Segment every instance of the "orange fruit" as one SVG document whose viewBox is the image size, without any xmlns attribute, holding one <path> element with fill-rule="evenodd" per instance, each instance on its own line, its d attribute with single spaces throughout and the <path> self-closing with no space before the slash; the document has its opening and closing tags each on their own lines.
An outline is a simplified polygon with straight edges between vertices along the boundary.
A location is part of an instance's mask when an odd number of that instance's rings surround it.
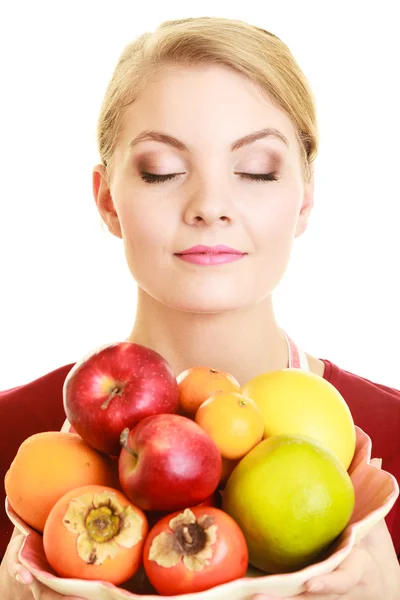
<svg viewBox="0 0 400 600">
<path fill-rule="evenodd" d="M 230 460 L 236 460 L 241 458 L 262 439 L 264 430 L 264 423 L 261 411 L 252 399 L 237 392 L 218 392 L 202 403 L 195 416 L 195 422 L 203 428 L 216 444 L 220 451 L 223 458 Z"/>
<path fill-rule="evenodd" d="M 118 463 L 110 458 L 87 445 L 78 434 L 55 431 L 48 431 L 35 434 L 27 438 L 20 446 L 17 453 L 6 474 L 4 482 L 6 494 L 13 509 L 25 522 L 42 533 L 48 515 L 55 504 L 64 494 L 73 489 L 83 485 L 96 484 L 103 485 L 120 489 L 118 478 Z"/>
<path fill-rule="evenodd" d="M 241 386 L 234 376 L 229 373 L 204 366 L 190 367 L 177 376 L 180 409 L 183 414 L 188 417 L 193 418 L 201 404 L 217 391 L 236 392 L 241 392 Z"/>
<path fill-rule="evenodd" d="M 220 481 L 219 486 L 220 489 L 223 489 L 225 487 L 226 483 L 234 469 L 239 463 L 241 459 L 234 460 L 230 460 L 223 458 L 222 459 L 222 468 Z"/>
</svg>

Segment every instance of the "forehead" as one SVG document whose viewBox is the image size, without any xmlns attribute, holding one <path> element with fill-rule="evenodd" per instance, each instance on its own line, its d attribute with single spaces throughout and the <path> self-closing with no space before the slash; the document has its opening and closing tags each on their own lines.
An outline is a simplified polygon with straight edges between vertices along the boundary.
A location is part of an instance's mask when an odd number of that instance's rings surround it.
<svg viewBox="0 0 400 600">
<path fill-rule="evenodd" d="M 136 100 L 125 109 L 121 119 L 119 139 L 119 147 L 124 152 L 129 151 L 132 140 L 144 131 L 157 130 L 173 136 L 194 147 L 220 148 L 225 147 L 231 149 L 233 141 L 252 132 L 268 128 L 277 130 L 276 141 L 280 136 L 287 140 L 287 150 L 297 151 L 297 140 L 296 131 L 289 116 L 269 98 L 266 92 L 244 75 L 227 66 L 176 67 L 168 67 L 167 72 L 159 73 L 149 80 Z"/>
</svg>

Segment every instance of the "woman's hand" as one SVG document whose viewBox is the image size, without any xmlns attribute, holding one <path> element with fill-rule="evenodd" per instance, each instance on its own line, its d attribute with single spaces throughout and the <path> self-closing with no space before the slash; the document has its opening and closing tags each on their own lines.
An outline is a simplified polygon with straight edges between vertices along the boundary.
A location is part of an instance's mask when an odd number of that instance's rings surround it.
<svg viewBox="0 0 400 600">
<path fill-rule="evenodd" d="M 32 574 L 18 561 L 18 553 L 25 537 L 22 533 L 15 529 L 0 566 L 0 596 L 1 600 L 83 600 L 74 596 L 63 596 L 55 592 L 44 586 L 32 576 Z"/>
<path fill-rule="evenodd" d="M 400 600 L 400 568 L 391 537 L 384 520 L 381 520 L 359 544 L 355 546 L 349 555 L 332 573 L 315 577 L 309 580 L 305 585 L 307 591 L 294 597 L 299 600 Z M 276 600 L 276 596 L 260 594 L 253 596 L 253 600 Z M 373 459 L 370 463 L 379 466 L 378 459 Z M 279 600 L 288 600 L 286 597 Z"/>
</svg>

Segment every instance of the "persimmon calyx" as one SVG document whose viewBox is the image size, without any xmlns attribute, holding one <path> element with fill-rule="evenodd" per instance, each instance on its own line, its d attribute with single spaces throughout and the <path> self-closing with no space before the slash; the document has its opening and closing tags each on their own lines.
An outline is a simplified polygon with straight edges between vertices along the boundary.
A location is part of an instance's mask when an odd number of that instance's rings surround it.
<svg viewBox="0 0 400 600">
<path fill-rule="evenodd" d="M 101 565 L 108 557 L 113 558 L 117 555 L 118 547 L 130 548 L 137 544 L 142 538 L 142 522 L 139 516 L 135 513 L 130 505 L 124 507 L 118 500 L 115 494 L 108 492 L 95 493 L 87 493 L 71 500 L 63 519 L 64 526 L 73 533 L 77 534 L 76 546 L 79 557 L 88 564 Z"/>
<path fill-rule="evenodd" d="M 213 554 L 213 546 L 217 539 L 217 525 L 214 524 L 215 518 L 206 514 L 197 519 L 190 509 L 187 509 L 169 521 L 169 526 L 171 531 L 162 532 L 153 539 L 149 553 L 149 559 L 154 561 L 160 566 L 168 568 L 175 566 L 182 560 L 186 568 L 191 571 L 201 571 L 209 564 Z"/>
</svg>

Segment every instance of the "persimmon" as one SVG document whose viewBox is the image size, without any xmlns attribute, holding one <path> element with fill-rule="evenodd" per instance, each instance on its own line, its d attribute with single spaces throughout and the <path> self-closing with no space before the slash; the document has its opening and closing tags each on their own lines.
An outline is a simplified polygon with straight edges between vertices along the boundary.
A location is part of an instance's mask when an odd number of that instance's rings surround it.
<svg viewBox="0 0 400 600">
<path fill-rule="evenodd" d="M 193 594 L 245 576 L 248 566 L 248 549 L 244 535 L 237 524 L 228 514 L 217 508 L 209 506 L 200 506 L 176 512 L 164 517 L 152 529 L 147 537 L 143 552 L 143 563 L 148 578 L 159 594 L 167 596 L 185 594 Z M 223 597 L 219 592 L 212 597 Z"/>
<path fill-rule="evenodd" d="M 97 484 L 120 488 L 118 480 L 118 464 L 105 455 L 87 445 L 78 434 L 55 431 L 48 431 L 32 435 L 22 442 L 12 463 L 5 476 L 5 489 L 9 502 L 16 513 L 28 524 L 38 531 L 42 532 L 48 515 L 57 500 L 70 490 L 86 484 Z"/>
<path fill-rule="evenodd" d="M 177 376 L 179 399 L 179 404 L 182 414 L 193 419 L 197 411 L 201 404 L 217 391 L 226 391 L 241 392 L 241 386 L 234 376 L 229 373 L 208 367 L 204 366 L 195 366 L 187 369 Z"/>
<path fill-rule="evenodd" d="M 264 423 L 261 411 L 252 399 L 237 392 L 216 392 L 200 406 L 195 416 L 195 422 L 202 427 L 213 440 L 219 449 L 223 458 L 230 460 L 236 460 L 241 458 L 263 439 Z"/>
<path fill-rule="evenodd" d="M 130 502 L 119 490 L 97 485 L 81 486 L 70 491 L 57 501 L 47 518 L 43 533 L 44 552 L 49 563 L 60 577 L 102 580 L 118 585 L 130 579 L 138 570 L 142 562 L 143 546 L 148 533 L 148 525 L 146 517 L 142 510 Z"/>
</svg>

